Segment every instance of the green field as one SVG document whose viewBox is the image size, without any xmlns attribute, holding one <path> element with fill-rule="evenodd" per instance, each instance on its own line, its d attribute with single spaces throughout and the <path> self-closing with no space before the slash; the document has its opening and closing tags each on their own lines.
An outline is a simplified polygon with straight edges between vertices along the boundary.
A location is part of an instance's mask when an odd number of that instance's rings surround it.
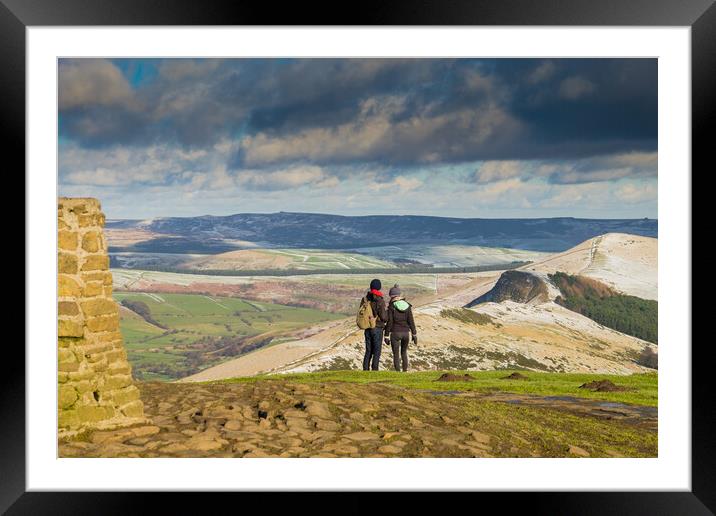
<svg viewBox="0 0 716 516">
<path fill-rule="evenodd" d="M 503 378 L 515 371 L 501 370 L 499 371 L 424 371 L 403 373 L 390 371 L 335 371 L 279 375 L 269 375 L 223 380 L 227 383 L 252 382 L 261 379 L 281 379 L 309 383 L 338 382 L 361 383 L 386 383 L 408 388 L 431 391 L 444 390 L 491 392 L 508 392 L 518 394 L 531 394 L 543 396 L 568 396 L 648 406 L 658 406 L 658 377 L 657 373 L 635 374 L 627 376 L 594 374 L 546 373 L 519 370 L 528 380 L 507 380 Z M 582 384 L 601 379 L 608 379 L 616 385 L 626 387 L 633 390 L 621 392 L 597 392 L 578 388 Z M 443 383 L 434 381 L 444 372 L 460 375 L 467 374 L 473 377 L 473 381 Z"/>
<path fill-rule="evenodd" d="M 170 380 L 185 376 L 243 352 L 247 346 L 246 339 L 266 334 L 267 342 L 270 335 L 283 333 L 325 321 L 340 318 L 341 316 L 317 310 L 224 297 L 207 296 L 195 294 L 160 294 L 136 292 L 132 293 L 115 293 L 114 297 L 120 303 L 126 300 L 145 303 L 151 313 L 151 317 L 164 328 L 151 324 L 137 314 L 125 308 L 121 310 L 120 328 L 136 377 L 147 380 Z"/>
<path fill-rule="evenodd" d="M 369 256 L 361 254 L 348 252 L 335 252 L 311 249 L 262 249 L 260 252 L 271 255 L 279 255 L 291 259 L 291 265 L 287 267 L 292 269 L 307 270 L 336 269 L 344 268 L 349 270 L 356 269 L 383 268 L 395 267 L 395 265 L 389 262 Z"/>
<path fill-rule="evenodd" d="M 371 280 L 377 276 L 372 274 L 338 275 L 319 274 L 308 276 L 223 276 L 208 274 L 191 274 L 138 270 L 112 269 L 115 291 L 134 294 L 135 287 L 143 300 L 151 301 L 151 297 L 142 293 L 136 285 L 141 283 L 160 286 L 166 285 L 176 289 L 186 289 L 186 293 L 201 295 L 211 291 L 214 286 L 232 291 L 245 302 L 253 303 L 257 306 L 269 306 L 284 305 L 299 306 L 324 312 L 331 312 L 346 315 L 353 315 L 362 296 L 366 292 Z M 476 278 L 478 274 L 450 275 L 423 274 L 399 274 L 396 268 L 396 273 L 380 275 L 386 293 L 393 284 L 398 283 L 407 297 L 412 300 L 416 297 L 435 292 L 436 282 L 442 289 L 446 284 L 454 285 Z"/>
</svg>

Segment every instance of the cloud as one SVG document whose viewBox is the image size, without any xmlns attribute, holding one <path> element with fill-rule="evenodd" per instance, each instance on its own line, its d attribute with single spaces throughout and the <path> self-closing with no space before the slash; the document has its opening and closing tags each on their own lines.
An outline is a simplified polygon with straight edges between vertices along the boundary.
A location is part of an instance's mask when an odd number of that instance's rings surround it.
<svg viewBox="0 0 716 516">
<path fill-rule="evenodd" d="M 209 169 L 215 168 L 221 164 L 222 158 L 219 154 L 208 159 L 208 153 L 202 150 L 190 151 L 164 145 L 155 145 L 140 149 L 121 147 L 110 149 L 85 149 L 74 144 L 62 144 L 59 150 L 59 174 L 61 183 L 76 185 L 94 185 L 111 186 L 162 184 L 191 181 L 191 175 L 203 175 Z"/>
<path fill-rule="evenodd" d="M 511 178 L 480 186 L 473 194 L 477 202 L 484 205 L 497 206 L 501 208 L 512 207 L 531 208 L 533 204 L 533 200 L 540 197 L 549 187 L 543 183 L 528 181 L 524 181 L 518 178 Z"/>
<path fill-rule="evenodd" d="M 652 183 L 646 184 L 639 184 L 627 183 L 616 189 L 615 194 L 617 198 L 621 201 L 634 204 L 657 200 L 658 194 L 657 185 Z"/>
<path fill-rule="evenodd" d="M 475 174 L 475 179 L 477 183 L 488 183 L 505 179 L 518 177 L 523 174 L 523 164 L 519 161 L 488 161 L 481 164 Z"/>
<path fill-rule="evenodd" d="M 532 71 L 528 73 L 527 78 L 527 82 L 530 84 L 536 84 L 541 83 L 549 79 L 554 75 L 557 68 L 553 61 L 547 60 L 538 64 Z"/>
<path fill-rule="evenodd" d="M 562 98 L 573 101 L 592 94 L 596 91 L 596 85 L 587 79 L 576 76 L 564 79 L 559 86 L 559 93 Z"/>
<path fill-rule="evenodd" d="M 402 117 L 407 103 L 404 97 L 368 98 L 361 103 L 360 113 L 355 120 L 332 127 L 311 128 L 287 135 L 274 136 L 264 133 L 243 137 L 237 162 L 246 166 L 306 160 L 321 163 L 348 163 L 357 161 L 380 162 L 385 164 L 404 163 L 428 163 L 466 160 L 493 144 L 499 146 L 503 141 L 521 130 L 520 123 L 495 104 L 482 105 L 473 109 L 434 114 L 424 111 L 416 111 Z"/>
<path fill-rule="evenodd" d="M 410 212 L 415 203 L 392 199 L 396 192 L 412 192 L 421 199 L 420 209 L 469 214 L 485 208 L 498 213 L 581 213 L 598 200 L 605 206 L 640 205 L 639 210 L 655 210 L 655 192 L 641 186 L 657 182 L 657 63 L 655 59 L 349 59 L 61 59 L 59 66 L 60 189 L 75 194 L 86 192 L 117 200 L 125 194 L 129 211 L 139 198 L 158 203 L 159 194 L 176 200 L 168 210 L 216 209 L 240 205 L 264 211 L 273 209 L 336 210 L 365 210 L 366 205 L 389 203 L 391 210 Z M 320 196 L 295 195 L 295 191 L 320 192 Z M 581 197 L 582 205 L 567 202 Z"/>
<path fill-rule="evenodd" d="M 371 175 L 364 175 L 363 177 L 367 179 L 368 189 L 374 192 L 384 192 L 389 195 L 407 193 L 421 188 L 424 184 L 423 180 L 416 177 L 402 176 L 394 177 L 386 181 L 375 181 Z"/>
<path fill-rule="evenodd" d="M 658 156 L 656 152 L 634 152 L 628 153 L 594 157 L 568 161 L 560 160 L 522 160 L 487 161 L 480 164 L 472 177 L 473 181 L 479 184 L 490 183 L 510 178 L 520 178 L 526 180 L 533 178 L 544 178 L 549 182 L 555 184 L 573 184 L 614 181 L 625 178 L 650 177 L 657 177 L 657 160 Z"/>
<path fill-rule="evenodd" d="M 222 60 L 218 59 L 206 58 L 208 59 L 170 59 L 162 61 L 159 67 L 158 73 L 165 79 L 169 81 L 182 81 L 188 79 L 201 79 L 205 78 L 217 70 L 222 65 Z"/>
<path fill-rule="evenodd" d="M 83 147 L 105 148 L 117 145 L 141 146 L 163 144 L 206 149 L 227 138 L 243 141 L 247 151 L 231 158 L 230 169 L 262 162 L 280 163 L 282 153 L 274 147 L 296 142 L 299 149 L 286 153 L 285 161 L 300 159 L 315 161 L 317 165 L 365 161 L 411 164 L 546 158 L 555 159 L 656 148 L 656 60 L 602 59 L 537 60 L 533 59 L 355 59 L 165 59 L 141 66 L 153 68 L 152 80 L 137 82 L 133 89 L 121 72 L 133 69 L 133 60 L 60 60 L 60 134 Z M 390 111 L 386 99 L 400 99 L 402 109 Z M 327 147 L 324 151 L 307 149 L 316 142 Z M 372 104 L 376 111 L 366 110 Z"/>
<path fill-rule="evenodd" d="M 319 188 L 333 186 L 337 185 L 337 179 L 328 175 L 322 168 L 315 166 L 297 166 L 285 169 L 260 171 L 242 171 L 236 174 L 236 183 L 246 188 L 252 190 L 281 190 L 294 189 L 307 186 L 314 186 Z"/>
<path fill-rule="evenodd" d="M 58 67 L 58 102 L 60 111 L 89 106 L 132 106 L 132 89 L 120 69 L 110 62 L 103 59 L 81 59 L 72 61 L 60 60 Z"/>
<path fill-rule="evenodd" d="M 606 205 L 610 197 L 610 188 L 609 184 L 591 183 L 586 184 L 560 185 L 551 189 L 550 194 L 540 201 L 540 206 L 544 208 L 558 208 L 562 209 L 569 208 L 586 204 L 593 209 L 597 209 Z"/>
<path fill-rule="evenodd" d="M 566 163 L 546 164 L 537 169 L 537 175 L 549 177 L 550 182 L 561 184 L 568 184 L 613 181 L 624 178 L 649 177 L 657 177 L 658 172 L 657 163 L 658 156 L 656 152 L 634 152 L 589 158 Z"/>
</svg>

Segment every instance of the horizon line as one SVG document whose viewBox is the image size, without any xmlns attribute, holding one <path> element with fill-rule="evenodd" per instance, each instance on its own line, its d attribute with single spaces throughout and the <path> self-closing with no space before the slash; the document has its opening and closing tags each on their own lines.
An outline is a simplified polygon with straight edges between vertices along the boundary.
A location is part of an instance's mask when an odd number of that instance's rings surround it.
<svg viewBox="0 0 716 516">
<path fill-rule="evenodd" d="M 162 219 L 177 218 L 197 218 L 212 217 L 217 218 L 230 217 L 240 215 L 277 215 L 281 214 L 298 215 L 316 215 L 337 217 L 352 218 L 381 217 L 420 217 L 446 219 L 469 220 L 543 220 L 548 219 L 552 220 L 559 219 L 588 220 L 651 220 L 658 221 L 658 217 L 632 217 L 622 218 L 618 217 L 608 218 L 597 218 L 568 216 L 536 217 L 461 217 L 432 215 L 410 214 L 384 214 L 378 213 L 367 215 L 349 215 L 333 213 L 316 212 L 282 211 L 258 212 L 237 212 L 224 215 L 214 215 L 210 214 L 194 215 L 173 215 L 133 218 L 107 218 L 107 221 L 136 221 Z"/>
</svg>

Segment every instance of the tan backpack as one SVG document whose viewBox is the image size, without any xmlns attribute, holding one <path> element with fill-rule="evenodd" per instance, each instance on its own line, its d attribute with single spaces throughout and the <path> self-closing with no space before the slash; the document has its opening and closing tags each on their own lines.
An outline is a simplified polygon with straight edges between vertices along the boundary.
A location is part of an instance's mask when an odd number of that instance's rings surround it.
<svg viewBox="0 0 716 516">
<path fill-rule="evenodd" d="M 366 297 L 363 297 L 357 314 L 356 321 L 358 328 L 362 329 L 375 328 L 376 326 L 376 318 L 373 312 L 371 304 Z"/>
</svg>

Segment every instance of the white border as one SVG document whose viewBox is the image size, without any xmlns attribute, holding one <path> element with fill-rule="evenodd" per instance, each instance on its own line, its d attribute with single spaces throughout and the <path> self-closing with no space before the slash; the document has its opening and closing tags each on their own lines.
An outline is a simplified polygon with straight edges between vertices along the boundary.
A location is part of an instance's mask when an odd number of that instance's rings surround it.
<svg viewBox="0 0 716 516">
<path fill-rule="evenodd" d="M 690 490 L 690 348 L 691 344 L 690 309 L 690 28 L 536 28 L 446 28 L 149 28 L 61 28 L 29 27 L 27 34 L 27 231 L 28 271 L 27 282 L 27 490 L 184 490 L 285 489 L 600 490 Z M 62 56 L 253 56 L 307 56 L 616 57 L 659 57 L 659 256 L 660 322 L 659 457 L 654 459 L 320 459 L 56 459 L 56 297 L 56 233 L 56 58 Z"/>
</svg>

